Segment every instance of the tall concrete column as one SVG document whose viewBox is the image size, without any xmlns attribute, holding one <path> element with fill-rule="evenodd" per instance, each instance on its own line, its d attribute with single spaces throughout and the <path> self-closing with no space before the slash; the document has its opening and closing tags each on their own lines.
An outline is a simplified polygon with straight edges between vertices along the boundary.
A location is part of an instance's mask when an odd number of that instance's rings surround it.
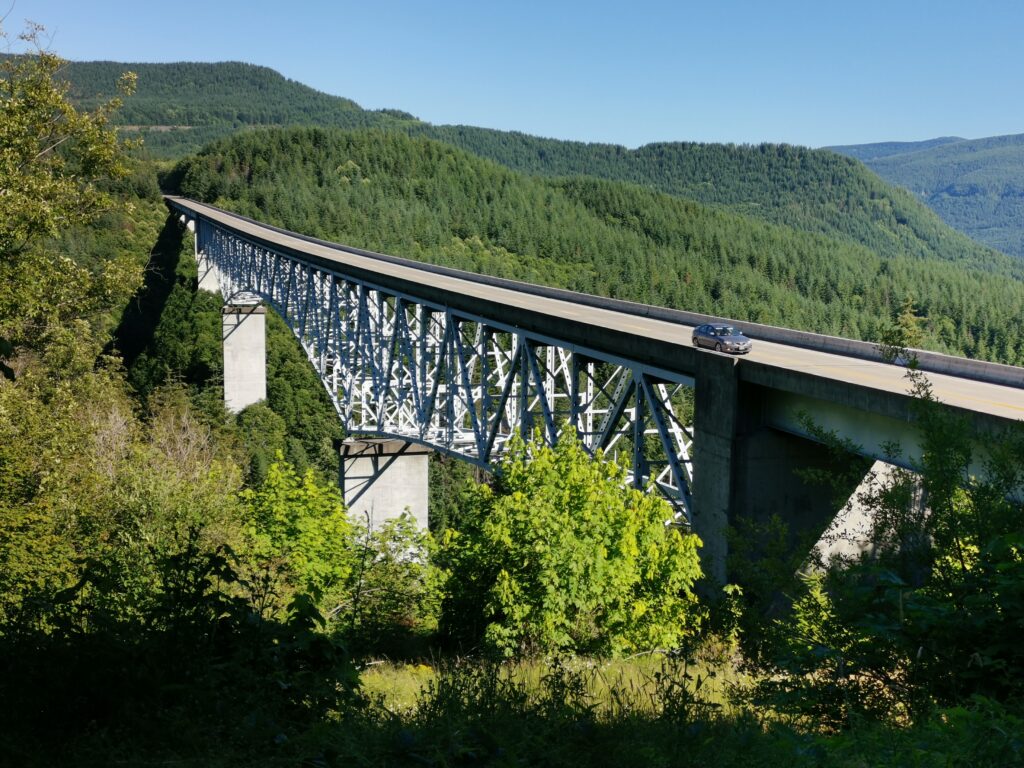
<svg viewBox="0 0 1024 768">
<path fill-rule="evenodd" d="M 413 516 L 419 527 L 426 529 L 428 522 L 428 460 L 431 449 L 421 445 L 393 439 L 359 439 L 344 440 L 337 444 L 340 455 L 339 481 L 350 516 L 367 521 L 373 529 L 407 511 Z"/>
<path fill-rule="evenodd" d="M 265 307 L 255 303 L 249 304 L 224 305 L 222 319 L 224 371 L 224 393 L 225 405 L 229 411 L 237 413 L 249 405 L 267 399 L 266 370 Z"/>
<path fill-rule="evenodd" d="M 200 246 L 200 239 L 197 227 L 196 220 L 190 220 L 187 225 L 188 230 L 194 233 L 194 255 L 197 265 L 198 289 L 212 293 L 220 293 L 219 276 L 213 262 Z"/>
<path fill-rule="evenodd" d="M 735 505 L 733 480 L 737 429 L 739 417 L 738 391 L 739 387 L 735 359 L 717 354 L 703 353 L 697 355 L 695 382 L 694 445 L 693 529 L 703 540 L 702 564 L 706 574 L 720 583 L 726 582 L 727 528 Z"/>
<path fill-rule="evenodd" d="M 811 543 L 829 528 L 843 504 L 870 466 L 870 461 L 855 455 L 837 455 L 818 443 L 765 425 L 766 389 L 740 380 L 737 359 L 717 354 L 698 354 L 695 388 L 694 506 L 693 527 L 703 541 L 702 561 L 706 574 L 723 584 L 728 578 L 726 563 L 728 553 L 727 530 L 742 518 L 760 525 L 777 515 L 790 531 L 790 546 L 808 550 Z M 751 550 L 757 553 L 765 542 L 751 541 Z M 832 485 L 815 481 L 815 476 L 831 478 Z"/>
</svg>

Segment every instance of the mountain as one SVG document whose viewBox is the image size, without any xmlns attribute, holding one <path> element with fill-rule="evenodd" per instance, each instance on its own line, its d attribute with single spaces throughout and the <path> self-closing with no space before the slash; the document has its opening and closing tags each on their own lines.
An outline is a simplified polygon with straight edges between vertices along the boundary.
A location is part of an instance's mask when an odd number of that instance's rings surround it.
<svg viewBox="0 0 1024 768">
<path fill-rule="evenodd" d="M 437 138 L 521 171 L 553 176 L 590 175 L 612 180 L 627 181 L 806 232 L 822 234 L 864 245 L 885 257 L 908 255 L 920 258 L 937 258 L 980 266 L 991 261 L 993 253 L 943 223 L 936 214 L 904 190 L 888 185 L 858 162 L 829 151 L 780 144 L 742 145 L 686 143 L 658 143 L 631 150 L 620 146 L 561 141 L 464 126 L 430 126 L 421 124 L 410 127 L 411 132 Z"/>
<path fill-rule="evenodd" d="M 935 139 L 913 142 L 886 142 L 858 145 L 823 147 L 829 150 L 852 157 L 865 163 L 869 161 L 892 156 L 906 154 L 964 141 L 966 140 L 958 137 L 940 137 Z"/>
<path fill-rule="evenodd" d="M 70 86 L 69 98 L 80 108 L 91 109 L 116 94 L 119 77 L 129 70 L 138 76 L 136 93 L 126 99 L 115 117 L 116 124 L 142 136 L 149 152 L 157 158 L 177 158 L 195 151 L 209 142 L 242 129 L 262 126 L 319 125 L 349 128 L 396 125 L 415 119 L 410 115 L 392 110 L 367 111 L 351 100 L 326 94 L 285 77 L 270 68 L 237 62 L 207 63 L 122 63 L 106 62 L 70 62 L 63 73 Z"/>
<path fill-rule="evenodd" d="M 857 162 L 828 151 L 783 145 L 746 146 L 687 143 L 658 143 L 631 150 L 621 146 L 556 140 L 467 126 L 434 126 L 397 110 L 367 111 L 348 99 L 327 95 L 285 78 L 271 69 L 240 63 L 198 64 L 136 64 L 105 62 L 72 63 L 67 70 L 76 102 L 87 107 L 116 92 L 117 79 L 126 69 L 138 73 L 138 89 L 117 116 L 120 124 L 143 128 L 148 151 L 162 157 L 181 157 L 212 140 L 249 127 L 311 125 L 347 128 L 376 127 L 441 140 L 520 171 L 551 176 L 589 176 L 635 183 L 656 190 L 804 231 L 863 245 L 884 257 L 936 258 L 995 270 L 992 252 L 947 226 L 912 195 L 883 182 Z"/>
<path fill-rule="evenodd" d="M 939 215 L 945 222 L 980 242 L 1017 257 L 1024 257 L 1024 133 L 973 140 L 942 139 L 906 144 L 891 143 L 833 147 L 834 151 L 861 159 L 869 168 L 888 181 L 909 190 Z"/>
<path fill-rule="evenodd" d="M 1024 329 L 1017 321 L 1024 312 L 1024 263 L 982 248 L 977 262 L 912 251 L 887 257 L 849 238 L 804 232 L 629 183 L 582 176 L 551 178 L 520 173 L 445 143 L 396 131 L 301 128 L 243 132 L 219 141 L 180 163 L 172 177 L 182 193 L 282 227 L 356 246 L 483 273 L 543 283 L 591 293 L 858 338 L 876 339 L 909 295 L 915 299 L 929 347 L 1012 363 L 1024 363 Z M 854 162 L 829 153 L 839 168 Z"/>
</svg>

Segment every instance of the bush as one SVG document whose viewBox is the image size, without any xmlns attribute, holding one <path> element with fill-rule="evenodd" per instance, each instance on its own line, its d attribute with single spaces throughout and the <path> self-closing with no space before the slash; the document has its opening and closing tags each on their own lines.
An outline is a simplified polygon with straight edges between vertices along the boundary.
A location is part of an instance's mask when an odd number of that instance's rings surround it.
<svg viewBox="0 0 1024 768">
<path fill-rule="evenodd" d="M 467 645 L 483 645 L 506 656 L 522 653 L 573 652 L 613 655 L 632 651 L 674 647 L 697 629 L 701 616 L 691 587 L 701 574 L 697 553 L 700 539 L 667 524 L 673 513 L 664 499 L 625 486 L 625 470 L 615 463 L 592 459 L 572 434 L 566 434 L 555 448 L 512 440 L 501 464 L 497 491 L 481 485 L 463 513 L 458 530 L 447 531 L 441 553 L 452 577 L 442 613 L 443 626 L 450 636 Z"/>
</svg>

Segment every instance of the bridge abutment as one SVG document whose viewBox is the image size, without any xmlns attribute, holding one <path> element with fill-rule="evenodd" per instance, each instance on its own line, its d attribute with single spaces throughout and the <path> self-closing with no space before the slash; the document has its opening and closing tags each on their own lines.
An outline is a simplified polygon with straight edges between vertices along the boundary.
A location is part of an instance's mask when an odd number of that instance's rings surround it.
<svg viewBox="0 0 1024 768">
<path fill-rule="evenodd" d="M 251 304 L 228 304 L 223 307 L 222 316 L 223 357 L 224 361 L 224 399 L 226 408 L 235 414 L 250 405 L 267 398 L 266 376 L 266 343 L 265 332 L 266 310 L 262 305 Z"/>
<path fill-rule="evenodd" d="M 387 520 L 399 517 L 405 510 L 411 514 L 420 528 L 426 529 L 428 525 L 428 463 L 431 450 L 423 445 L 392 439 L 360 439 L 341 440 L 337 445 L 339 452 L 339 482 L 350 516 L 366 520 L 371 528 L 377 528 Z"/>
</svg>

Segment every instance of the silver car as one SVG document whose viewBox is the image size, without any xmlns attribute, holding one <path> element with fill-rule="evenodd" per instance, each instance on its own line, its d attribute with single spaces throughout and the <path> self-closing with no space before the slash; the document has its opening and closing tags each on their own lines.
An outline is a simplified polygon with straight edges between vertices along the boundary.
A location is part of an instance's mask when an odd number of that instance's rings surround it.
<svg viewBox="0 0 1024 768">
<path fill-rule="evenodd" d="M 737 329 L 731 326 L 722 324 L 705 324 L 695 328 L 692 335 L 692 342 L 695 347 L 702 347 L 711 348 L 719 352 L 727 352 L 735 354 L 745 354 L 751 351 L 751 341 Z"/>
</svg>

